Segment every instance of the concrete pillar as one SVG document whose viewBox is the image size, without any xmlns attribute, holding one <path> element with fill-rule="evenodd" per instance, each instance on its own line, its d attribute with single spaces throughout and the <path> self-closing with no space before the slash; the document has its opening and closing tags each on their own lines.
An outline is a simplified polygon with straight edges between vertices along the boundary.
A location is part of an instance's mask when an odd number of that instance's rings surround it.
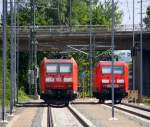
<svg viewBox="0 0 150 127">
<path fill-rule="evenodd" d="M 149 96 L 150 98 L 150 51 L 146 50 L 143 50 L 143 93 L 142 91 L 143 95 L 144 96 Z M 140 94 L 140 72 L 141 74 L 140 69 L 140 51 L 137 51 L 137 55 L 135 59 L 135 65 L 136 63 L 135 72 L 135 86 L 136 84 L 135 88 Z M 139 98 L 140 100 L 140 95 Z"/>
<path fill-rule="evenodd" d="M 145 96 L 149 96 L 150 98 L 150 51 L 146 50 L 144 50 L 143 53 L 143 95 Z"/>
<path fill-rule="evenodd" d="M 135 58 L 135 90 L 138 90 L 140 93 L 139 89 L 140 91 L 140 52 L 138 51 L 137 50 L 137 54 Z"/>
</svg>

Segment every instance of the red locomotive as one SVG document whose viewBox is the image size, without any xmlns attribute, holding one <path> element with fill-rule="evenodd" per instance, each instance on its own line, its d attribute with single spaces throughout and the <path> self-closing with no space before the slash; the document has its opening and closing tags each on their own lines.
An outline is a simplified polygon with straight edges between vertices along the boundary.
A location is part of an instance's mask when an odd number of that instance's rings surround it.
<svg viewBox="0 0 150 127">
<path fill-rule="evenodd" d="M 41 96 L 43 99 L 50 98 L 62 98 L 67 100 L 71 100 L 75 98 L 77 94 L 78 82 L 78 67 L 76 62 L 73 58 L 69 59 L 50 59 L 44 58 L 42 62 L 41 61 L 40 72 L 40 76 L 41 92 Z"/>
<path fill-rule="evenodd" d="M 95 70 L 93 88 L 93 95 L 97 98 L 98 98 L 100 102 L 104 102 L 106 100 L 111 100 L 112 94 L 112 62 L 110 61 L 101 61 L 97 63 Z M 123 97 L 127 96 L 128 86 L 128 66 L 125 62 L 119 61 L 115 62 L 114 63 L 114 95 L 115 103 L 120 103 Z"/>
</svg>

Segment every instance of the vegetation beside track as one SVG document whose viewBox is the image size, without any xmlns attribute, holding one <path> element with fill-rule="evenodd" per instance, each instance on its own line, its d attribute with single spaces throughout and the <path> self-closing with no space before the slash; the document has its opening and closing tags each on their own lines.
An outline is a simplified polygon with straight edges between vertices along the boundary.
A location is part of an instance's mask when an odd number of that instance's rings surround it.
<svg viewBox="0 0 150 127">
<path fill-rule="evenodd" d="M 143 103 L 149 106 L 150 106 L 150 97 L 145 97 L 147 96 L 143 97 Z"/>
<path fill-rule="evenodd" d="M 7 74 L 6 81 L 6 105 L 10 105 L 9 104 L 10 97 L 11 91 L 10 87 L 11 89 L 10 84 L 10 69 L 7 69 L 7 73 L 5 74 Z M 2 75 L 3 77 L 2 72 L 2 51 L 0 48 L 0 71 L 1 69 L 0 74 L 0 104 L 1 106 L 2 98 L 2 77 L 3 79 Z"/>
<path fill-rule="evenodd" d="M 6 106 L 8 107 L 10 104 L 11 91 L 11 87 L 10 72 L 10 57 L 7 62 L 8 67 L 7 65 L 7 70 L 6 85 Z M 2 100 L 2 77 L 3 79 L 2 75 L 3 77 L 2 72 L 2 51 L 0 48 L 0 106 L 1 108 Z M 26 101 L 30 99 L 29 95 L 28 97 L 27 95 L 24 91 L 23 87 L 21 87 L 18 92 L 19 101 Z"/>
</svg>

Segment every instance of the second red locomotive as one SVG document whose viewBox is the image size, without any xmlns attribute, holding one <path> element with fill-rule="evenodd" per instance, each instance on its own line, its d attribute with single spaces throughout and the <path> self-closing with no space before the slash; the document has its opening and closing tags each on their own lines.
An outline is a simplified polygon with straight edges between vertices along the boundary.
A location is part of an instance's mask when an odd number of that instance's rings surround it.
<svg viewBox="0 0 150 127">
<path fill-rule="evenodd" d="M 63 98 L 69 100 L 71 100 L 75 98 L 77 94 L 78 82 L 78 67 L 76 62 L 73 58 L 69 59 L 50 59 L 44 58 L 42 62 L 41 61 L 40 71 L 40 75 L 41 93 L 41 97 L 44 99 L 53 97 L 54 98 Z"/>
<path fill-rule="evenodd" d="M 101 61 L 97 63 L 95 70 L 93 88 L 93 95 L 97 98 L 98 98 L 100 102 L 104 102 L 106 100 L 111 100 L 112 90 L 112 62 L 110 61 Z M 128 86 L 128 66 L 125 62 L 119 61 L 118 62 L 114 62 L 114 85 L 115 103 L 120 103 L 123 97 L 127 96 Z"/>
</svg>

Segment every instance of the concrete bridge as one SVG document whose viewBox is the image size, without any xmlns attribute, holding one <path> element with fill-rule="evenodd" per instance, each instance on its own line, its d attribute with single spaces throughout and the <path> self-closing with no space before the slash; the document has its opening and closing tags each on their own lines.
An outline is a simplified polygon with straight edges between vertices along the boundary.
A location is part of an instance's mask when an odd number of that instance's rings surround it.
<svg viewBox="0 0 150 127">
<path fill-rule="evenodd" d="M 36 32 L 36 39 L 38 42 L 38 51 L 48 51 L 53 50 L 64 51 L 68 51 L 72 50 L 69 47 L 69 46 L 87 51 L 89 50 L 90 38 L 90 26 L 74 26 L 70 27 L 64 26 L 37 26 L 35 30 Z M 144 95 L 150 96 L 150 43 L 150 29 L 147 29 L 143 28 L 143 78 L 144 76 L 143 85 L 143 91 Z M 111 28 L 110 28 L 106 26 L 91 26 L 92 32 L 91 37 L 92 35 L 92 44 L 95 45 L 95 50 L 97 50 L 110 49 L 111 47 Z M 133 43 L 132 39 L 133 37 L 132 26 L 117 26 L 115 29 L 115 49 L 118 50 L 129 50 L 133 47 Z M 31 27 L 27 26 L 23 26 L 16 29 L 20 30 L 18 35 L 19 39 L 20 51 L 28 51 L 30 47 L 30 31 Z M 140 50 L 139 50 L 137 50 L 136 61 L 136 85 L 138 89 L 140 85 L 140 56 Z M 140 28 L 139 26 L 135 26 L 135 48 L 139 49 L 140 43 Z"/>
<path fill-rule="evenodd" d="M 38 42 L 38 49 L 39 51 L 52 50 L 66 50 L 68 44 L 69 45 L 77 45 L 83 47 L 83 44 L 86 48 L 89 44 L 90 40 L 90 35 L 89 30 L 90 32 L 90 26 L 74 26 L 70 27 L 64 26 L 39 26 L 35 28 L 36 38 Z M 96 50 L 100 50 L 110 48 L 111 44 L 111 28 L 110 28 L 106 26 L 94 26 L 96 25 L 92 26 L 92 35 L 93 41 L 97 46 L 96 45 Z M 123 50 L 127 50 L 131 49 L 132 45 L 132 26 L 118 26 L 117 28 L 116 26 L 115 39 L 115 49 Z M 19 30 L 19 34 L 18 34 L 20 46 L 20 51 L 27 51 L 29 48 L 30 32 L 30 28 L 32 27 L 26 26 L 22 26 L 17 30 Z M 150 43 L 149 45 L 150 35 L 150 30 L 144 30 L 143 28 L 143 49 L 148 50 L 150 49 Z M 140 40 L 140 29 L 138 25 L 135 30 L 135 42 L 138 47 Z"/>
</svg>

